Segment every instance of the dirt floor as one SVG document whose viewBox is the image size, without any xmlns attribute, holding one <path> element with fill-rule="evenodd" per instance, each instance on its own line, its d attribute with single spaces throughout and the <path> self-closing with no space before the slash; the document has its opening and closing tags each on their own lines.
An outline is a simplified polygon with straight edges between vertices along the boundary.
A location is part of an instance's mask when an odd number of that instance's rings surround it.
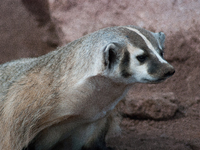
<svg viewBox="0 0 200 150">
<path fill-rule="evenodd" d="M 200 150 L 200 43 L 200 26 L 194 23 L 193 27 L 188 30 L 186 30 L 172 34 L 170 36 L 166 42 L 166 47 L 165 58 L 175 67 L 176 71 L 174 76 L 162 83 L 154 85 L 136 84 L 131 90 L 127 96 L 132 97 L 137 96 L 141 97 L 146 93 L 153 93 L 157 92 L 164 93 L 171 92 L 175 95 L 176 99 L 173 103 L 177 105 L 178 108 L 176 112 L 172 117 L 163 119 L 141 118 L 126 116 L 125 115 L 121 123 L 122 131 L 121 136 L 115 137 L 108 139 L 108 146 L 115 148 L 118 150 Z M 15 59 L 26 57 L 34 57 L 39 56 L 53 50 L 58 45 L 57 41 L 49 41 L 45 34 L 47 29 L 43 27 L 39 27 L 38 24 L 32 15 L 26 10 L 21 1 L 1 0 L 0 3 L 0 53 L 1 51 L 0 60 L 0 64 Z"/>
<path fill-rule="evenodd" d="M 161 120 L 134 118 L 128 117 L 124 117 L 121 125 L 122 129 L 122 136 L 117 137 L 110 139 L 108 143 L 111 147 L 115 147 L 118 150 L 176 150 L 200 150 L 200 130 L 199 126 L 200 122 L 200 99 L 196 99 L 196 102 L 188 105 L 183 102 L 178 104 L 179 108 L 175 115 L 168 119 L 161 119 Z M 137 95 L 138 93 L 142 94 L 144 92 L 137 92 L 132 90 L 130 94 L 133 96 Z M 145 88 L 142 90 L 151 90 L 143 87 L 146 85 L 139 85 L 138 89 Z M 157 90 L 161 90 L 156 85 L 152 91 Z M 190 97 L 186 97 L 187 100 Z M 180 97 L 184 99 L 184 97 Z"/>
</svg>

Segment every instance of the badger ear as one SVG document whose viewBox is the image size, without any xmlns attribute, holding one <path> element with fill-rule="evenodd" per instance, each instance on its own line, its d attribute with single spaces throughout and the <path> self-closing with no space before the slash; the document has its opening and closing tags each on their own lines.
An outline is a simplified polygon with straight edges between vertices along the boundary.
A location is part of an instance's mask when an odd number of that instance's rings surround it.
<svg viewBox="0 0 200 150">
<path fill-rule="evenodd" d="M 161 49 L 164 49 L 165 47 L 165 34 L 162 32 L 158 32 L 160 33 L 153 33 L 154 37 L 156 38 L 159 43 L 158 43 Z"/>
<path fill-rule="evenodd" d="M 159 41 L 162 48 L 163 50 L 165 47 L 165 34 L 162 32 L 157 33 L 159 34 Z"/>
<path fill-rule="evenodd" d="M 105 46 L 103 54 L 104 54 L 104 65 L 109 69 L 111 69 L 116 62 L 118 57 L 117 54 L 117 50 L 118 52 L 119 47 L 117 43 L 111 43 Z"/>
</svg>

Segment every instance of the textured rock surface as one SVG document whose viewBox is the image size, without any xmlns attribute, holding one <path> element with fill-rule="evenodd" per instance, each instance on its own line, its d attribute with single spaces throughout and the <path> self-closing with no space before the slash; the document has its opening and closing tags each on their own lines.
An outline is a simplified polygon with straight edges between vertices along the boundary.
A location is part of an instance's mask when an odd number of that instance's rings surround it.
<svg viewBox="0 0 200 150">
<path fill-rule="evenodd" d="M 52 33 L 49 33 L 50 28 L 49 29 L 49 25 L 52 23 L 43 24 L 43 25 L 37 21 L 37 23 L 35 19 L 27 10 L 23 5 L 24 4 L 20 1 L 6 0 L 1 0 L 0 3 L 0 53 L 1 51 L 0 58 L 0 64 L 11 60 L 16 59 L 27 57 L 36 57 L 44 54 L 50 51 L 54 50 L 57 45 L 56 40 L 54 40 L 54 44 L 48 41 L 53 37 L 57 37 L 58 36 L 54 34 L 54 31 L 50 31 Z M 41 14 L 42 17 L 45 14 Z M 59 38 L 54 38 L 54 39 L 58 39 Z"/>
<path fill-rule="evenodd" d="M 177 104 L 173 103 L 177 101 L 174 95 L 175 94 L 171 92 L 169 93 L 152 93 L 141 96 L 141 95 L 137 97 L 135 95 L 134 97 L 129 95 L 125 98 L 127 99 L 122 104 L 120 109 L 122 114 L 131 118 L 140 119 L 149 119 L 160 120 L 172 118 L 175 114 L 178 108 Z"/>
<path fill-rule="evenodd" d="M 200 19 L 197 19 L 200 13 L 199 9 L 200 5 L 199 1 L 191 0 L 192 1 L 186 0 L 171 0 L 167 1 L 153 0 L 140 1 L 118 0 L 108 0 L 94 1 L 88 0 L 84 1 L 78 0 L 49 0 L 50 13 L 53 21 L 56 25 L 62 43 L 72 41 L 86 34 L 105 27 L 119 25 L 125 25 L 132 24 L 149 29 L 155 31 L 159 31 L 161 30 L 170 35 L 181 30 L 188 31 L 196 22 L 196 24 L 200 23 Z"/>
</svg>

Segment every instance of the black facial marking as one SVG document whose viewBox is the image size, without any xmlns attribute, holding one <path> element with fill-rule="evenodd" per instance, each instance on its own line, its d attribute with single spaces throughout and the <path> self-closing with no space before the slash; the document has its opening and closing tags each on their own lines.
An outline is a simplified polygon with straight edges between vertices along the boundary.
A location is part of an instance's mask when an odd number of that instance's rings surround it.
<svg viewBox="0 0 200 150">
<path fill-rule="evenodd" d="M 124 70 L 121 71 L 121 75 L 126 78 L 130 77 L 131 75 L 128 71 L 124 69 Z"/>
<path fill-rule="evenodd" d="M 127 51 L 124 52 L 124 57 L 122 59 L 122 65 L 127 66 L 129 65 L 130 61 L 130 53 Z"/>
<path fill-rule="evenodd" d="M 131 75 L 130 71 L 129 73 L 130 58 L 130 54 L 127 50 L 126 52 L 125 50 L 124 55 L 121 61 L 120 67 L 121 71 L 121 75 L 126 78 L 130 77 Z"/>
<path fill-rule="evenodd" d="M 161 62 L 160 64 L 159 60 L 155 57 L 154 56 L 148 64 L 148 73 L 154 75 L 152 74 L 156 74 L 157 73 L 159 68 L 161 67 Z"/>
</svg>

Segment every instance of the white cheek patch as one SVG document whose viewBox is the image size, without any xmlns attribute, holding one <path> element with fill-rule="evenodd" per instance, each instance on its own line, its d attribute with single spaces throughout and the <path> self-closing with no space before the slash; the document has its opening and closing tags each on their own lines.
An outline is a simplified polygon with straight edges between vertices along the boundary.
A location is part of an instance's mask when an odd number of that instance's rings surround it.
<svg viewBox="0 0 200 150">
<path fill-rule="evenodd" d="M 144 53 L 144 51 L 140 49 L 136 50 L 138 51 L 133 51 L 132 55 L 131 56 L 130 71 L 131 72 L 133 73 L 133 77 L 136 82 L 140 82 L 143 83 L 147 81 L 148 80 L 154 80 L 154 78 L 149 74 L 147 70 L 148 70 L 148 68 L 147 64 L 145 64 L 141 65 L 139 61 L 135 58 L 136 56 Z"/>
<path fill-rule="evenodd" d="M 135 61 L 134 64 L 136 65 L 140 65 L 139 61 L 136 59 L 137 56 L 145 54 L 144 53 L 144 51 L 138 48 L 134 48 L 136 49 L 133 51 L 131 51 L 130 55 L 131 53 L 131 60 Z"/>
<path fill-rule="evenodd" d="M 150 50 L 152 50 L 152 51 L 156 56 L 161 63 L 167 63 L 157 52 L 154 48 L 151 43 L 141 32 L 136 29 L 128 27 L 125 27 L 128 29 L 136 33 L 141 37 L 142 37 L 142 38 L 145 42 Z"/>
<path fill-rule="evenodd" d="M 144 83 L 148 81 L 152 81 L 155 80 L 147 71 L 148 67 L 145 63 L 144 65 L 132 66 L 132 67 L 134 74 L 133 73 L 136 82 L 139 82 Z"/>
</svg>

